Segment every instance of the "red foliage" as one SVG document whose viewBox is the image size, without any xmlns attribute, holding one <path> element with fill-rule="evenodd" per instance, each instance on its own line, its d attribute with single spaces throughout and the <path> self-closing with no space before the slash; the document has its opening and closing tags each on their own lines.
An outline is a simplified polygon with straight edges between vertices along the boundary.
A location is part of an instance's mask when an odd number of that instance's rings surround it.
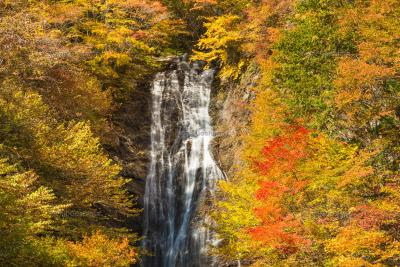
<svg viewBox="0 0 400 267">
<path fill-rule="evenodd" d="M 288 188 L 282 185 L 277 182 L 264 181 L 259 183 L 261 188 L 256 192 L 256 197 L 258 200 L 262 200 L 267 198 L 270 195 L 275 194 L 273 195 L 278 195 L 288 190 Z"/>
<path fill-rule="evenodd" d="M 254 162 L 257 170 L 264 176 L 262 181 L 258 182 L 260 187 L 256 192 L 255 197 L 262 203 L 258 207 L 254 209 L 254 214 L 262 221 L 260 226 L 249 229 L 249 233 L 253 239 L 266 244 L 278 250 L 283 254 L 288 255 L 309 247 L 310 241 L 301 235 L 302 231 L 302 224 L 294 215 L 289 212 L 288 207 L 283 203 L 287 196 L 294 196 L 304 188 L 306 181 L 301 181 L 294 179 L 294 176 L 290 175 L 290 171 L 294 170 L 300 160 L 307 156 L 306 148 L 307 150 L 309 131 L 302 127 L 290 127 L 285 135 L 278 136 L 268 142 L 262 151 L 262 159 Z"/>
<path fill-rule="evenodd" d="M 289 171 L 293 169 L 298 161 L 303 158 L 307 156 L 306 150 L 307 142 L 307 138 L 309 134 L 309 131 L 303 127 L 291 127 L 286 135 L 276 137 L 270 141 L 265 146 L 262 151 L 263 159 L 260 161 L 256 161 L 254 162 L 256 166 L 263 175 L 268 175 L 272 168 L 278 167 L 281 172 Z"/>
<path fill-rule="evenodd" d="M 289 255 L 295 253 L 301 249 L 305 249 L 310 246 L 310 241 L 302 236 L 296 232 L 301 230 L 301 226 L 300 222 L 288 214 L 287 216 L 278 218 L 280 219 L 267 222 L 265 220 L 261 226 L 250 229 L 249 232 L 253 239 L 262 242 L 271 246 L 278 250 L 285 255 Z"/>
</svg>

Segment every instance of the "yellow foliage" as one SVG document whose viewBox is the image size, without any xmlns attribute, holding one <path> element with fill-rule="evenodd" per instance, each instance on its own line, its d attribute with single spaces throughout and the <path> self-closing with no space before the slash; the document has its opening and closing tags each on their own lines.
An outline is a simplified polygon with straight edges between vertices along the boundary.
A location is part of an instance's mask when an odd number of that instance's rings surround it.
<svg viewBox="0 0 400 267">
<path fill-rule="evenodd" d="M 235 15 L 226 15 L 217 17 L 211 18 L 203 25 L 207 28 L 206 32 L 196 45 L 200 51 L 196 51 L 194 56 L 191 58 L 194 60 L 203 60 L 209 62 L 217 60 L 221 68 L 219 76 L 224 79 L 237 79 L 246 62 L 243 58 L 241 44 L 244 39 L 238 27 L 239 17 Z"/>
<path fill-rule="evenodd" d="M 334 257 L 332 261 L 335 265 L 344 267 L 357 266 L 385 266 L 378 263 L 372 264 L 358 256 L 361 254 L 365 257 L 370 257 L 374 258 L 382 256 L 385 252 L 383 245 L 391 243 L 391 241 L 384 231 L 366 231 L 354 225 L 349 225 L 349 226 L 342 228 L 337 236 L 333 239 L 327 242 L 326 247 L 328 251 L 338 256 Z"/>
<path fill-rule="evenodd" d="M 84 266 L 93 267 L 97 266 L 112 267 L 125 267 L 135 263 L 137 258 L 137 254 L 135 250 L 130 247 L 128 239 L 124 238 L 119 240 L 115 239 L 111 239 L 99 231 L 96 231 L 92 236 L 85 236 L 82 242 L 75 242 L 77 243 L 69 242 L 67 245 L 69 253 L 72 258 L 71 264 L 74 266 Z"/>
<path fill-rule="evenodd" d="M 17 87 L 7 84 L 0 93 L 0 113 L 6 124 L 0 131 L 0 137 L 5 146 L 21 155 L 21 160 L 38 171 L 44 176 L 41 182 L 54 189 L 58 196 L 64 196 L 59 200 L 72 204 L 71 208 L 81 210 L 92 211 L 94 203 L 98 203 L 108 208 L 117 210 L 122 214 L 130 215 L 132 211 L 132 201 L 127 195 L 123 187 L 128 181 L 119 177 L 120 167 L 112 162 L 101 148 L 99 139 L 94 136 L 89 123 L 83 122 L 72 122 L 66 125 L 57 122 L 47 105 L 43 103 L 42 99 L 36 92 L 24 91 Z"/>
<path fill-rule="evenodd" d="M 301 253 L 282 258 L 282 254 L 269 246 L 248 237 L 248 230 L 261 224 L 258 218 L 254 216 L 254 208 L 261 206 L 255 196 L 260 187 L 258 181 L 277 182 L 286 188 L 293 188 L 294 192 L 281 195 L 269 195 L 265 203 L 275 203 L 268 212 L 280 211 L 284 214 L 288 213 L 299 220 L 302 233 L 313 242 L 312 247 L 304 252 L 320 258 L 321 263 L 330 266 L 382 266 L 378 263 L 374 264 L 358 255 L 369 255 L 383 261 L 387 259 L 381 247 L 391 244 L 394 240 L 384 231 L 360 228 L 355 222 L 366 227 L 374 227 L 374 214 L 366 212 L 362 221 L 358 222 L 354 212 L 364 212 L 363 207 L 369 203 L 363 196 L 363 191 L 367 186 L 374 187 L 383 181 L 369 165 L 369 161 L 377 152 L 360 151 L 358 147 L 331 138 L 321 133 L 312 132 L 307 142 L 306 158 L 300 160 L 298 165 L 288 172 L 278 173 L 285 163 L 278 165 L 274 168 L 270 167 L 268 174 L 260 174 L 253 162 L 259 160 L 266 140 L 272 140 L 286 131 L 290 126 L 284 121 L 288 111 L 283 101 L 271 90 L 259 90 L 252 106 L 252 121 L 250 134 L 243 137 L 245 148 L 242 155 L 243 163 L 231 181 L 220 183 L 220 199 L 217 203 L 218 209 L 214 217 L 218 224 L 217 231 L 225 244 L 217 250 L 218 255 L 232 259 L 253 259 L 256 266 L 291 266 L 302 260 Z M 380 216 L 384 210 L 383 203 L 376 201 L 371 203 L 371 210 Z M 324 248 L 335 257 L 318 255 L 321 248 Z"/>
</svg>

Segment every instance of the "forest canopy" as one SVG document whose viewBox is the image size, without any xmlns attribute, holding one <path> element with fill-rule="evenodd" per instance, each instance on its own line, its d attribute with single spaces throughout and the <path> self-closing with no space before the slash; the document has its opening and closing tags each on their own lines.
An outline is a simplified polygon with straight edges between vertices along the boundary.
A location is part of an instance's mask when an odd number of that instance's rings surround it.
<svg viewBox="0 0 400 267">
<path fill-rule="evenodd" d="M 293 1 L 270 1 L 248 2 L 245 6 L 238 2 L 235 8 L 207 20 L 205 33 L 198 42 L 195 58 L 217 61 L 221 69 L 220 78 L 224 81 L 245 79 L 246 68 L 256 65 L 261 75 L 254 87 L 255 100 L 250 104 L 251 122 L 249 132 L 243 136 L 242 165 L 231 180 L 220 184 L 220 192 L 214 217 L 217 223 L 217 231 L 224 243 L 214 251 L 229 262 L 240 260 L 256 266 L 396 266 L 400 264 L 399 251 L 399 149 L 400 103 L 399 64 L 399 29 L 400 1 L 321 1 L 315 0 Z"/>
<path fill-rule="evenodd" d="M 129 180 L 121 177 L 121 166 L 113 160 L 103 146 L 114 135 L 112 117 L 114 111 L 135 89 L 138 82 L 162 67 L 162 58 L 178 52 L 172 45 L 179 36 L 186 33 L 182 21 L 169 14 L 167 8 L 156 1 L 28 1 L 0 1 L 0 4 L 0 179 L 0 266 L 23 266 L 27 261 L 33 266 L 128 266 L 137 261 L 139 252 L 135 246 L 139 236 L 128 227 L 126 221 L 140 211 L 134 207 L 134 197 L 125 190 Z"/>
</svg>

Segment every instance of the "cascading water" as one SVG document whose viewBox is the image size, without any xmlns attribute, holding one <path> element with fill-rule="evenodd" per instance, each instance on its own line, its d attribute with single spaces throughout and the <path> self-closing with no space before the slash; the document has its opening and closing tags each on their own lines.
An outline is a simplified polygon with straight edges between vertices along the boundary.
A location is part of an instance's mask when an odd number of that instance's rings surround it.
<svg viewBox="0 0 400 267">
<path fill-rule="evenodd" d="M 213 193 L 215 182 L 224 176 L 213 160 L 210 150 L 210 145 L 213 135 L 208 108 L 213 77 L 213 70 L 202 71 L 198 63 L 188 64 L 184 58 L 178 58 L 176 64 L 176 69 L 158 74 L 153 81 L 152 94 L 151 160 L 149 172 L 147 176 L 144 203 L 144 236 L 143 247 L 151 255 L 144 257 L 142 266 L 147 267 L 184 267 L 213 266 L 215 260 L 207 254 L 207 246 L 213 242 L 212 236 L 207 226 L 210 222 L 208 216 L 199 211 L 199 207 Z"/>
</svg>

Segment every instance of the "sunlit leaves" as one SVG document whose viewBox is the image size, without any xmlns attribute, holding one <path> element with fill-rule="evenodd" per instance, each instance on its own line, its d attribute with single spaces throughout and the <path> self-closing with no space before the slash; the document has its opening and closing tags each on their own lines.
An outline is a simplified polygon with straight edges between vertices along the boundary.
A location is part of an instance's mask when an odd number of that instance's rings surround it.
<svg viewBox="0 0 400 267">
<path fill-rule="evenodd" d="M 1 155 L 0 164 L 0 206 L 1 210 L 0 219 L 0 265 L 21 265 L 30 256 L 37 256 L 38 250 L 34 245 L 34 241 L 35 235 L 45 233 L 54 227 L 53 222 L 54 216 L 58 216 L 68 205 L 57 205 L 55 201 L 56 197 L 52 191 L 48 188 L 36 185 L 40 177 L 33 171 L 24 171 L 22 167 L 17 164 L 12 164 L 9 157 L 3 157 L 8 154 L 11 156 L 4 147 L 0 144 L 0 151 Z M 41 259 L 35 259 L 38 263 Z"/>
<path fill-rule="evenodd" d="M 128 266 L 136 262 L 137 252 L 129 247 L 129 241 L 127 238 L 119 239 L 111 239 L 99 231 L 90 236 L 85 236 L 81 242 L 67 242 L 68 253 L 72 256 L 71 264 L 81 266 L 121 266 Z"/>
<path fill-rule="evenodd" d="M 212 62 L 218 60 L 220 63 L 221 68 L 219 76 L 226 79 L 229 78 L 238 79 L 240 72 L 245 66 L 246 62 L 240 57 L 243 57 L 241 46 L 244 39 L 237 27 L 238 25 L 239 17 L 234 15 L 227 15 L 209 19 L 209 22 L 205 23 L 207 30 L 202 39 L 197 44 L 198 48 L 207 52 L 197 51 L 193 59 L 197 59 Z"/>
</svg>

